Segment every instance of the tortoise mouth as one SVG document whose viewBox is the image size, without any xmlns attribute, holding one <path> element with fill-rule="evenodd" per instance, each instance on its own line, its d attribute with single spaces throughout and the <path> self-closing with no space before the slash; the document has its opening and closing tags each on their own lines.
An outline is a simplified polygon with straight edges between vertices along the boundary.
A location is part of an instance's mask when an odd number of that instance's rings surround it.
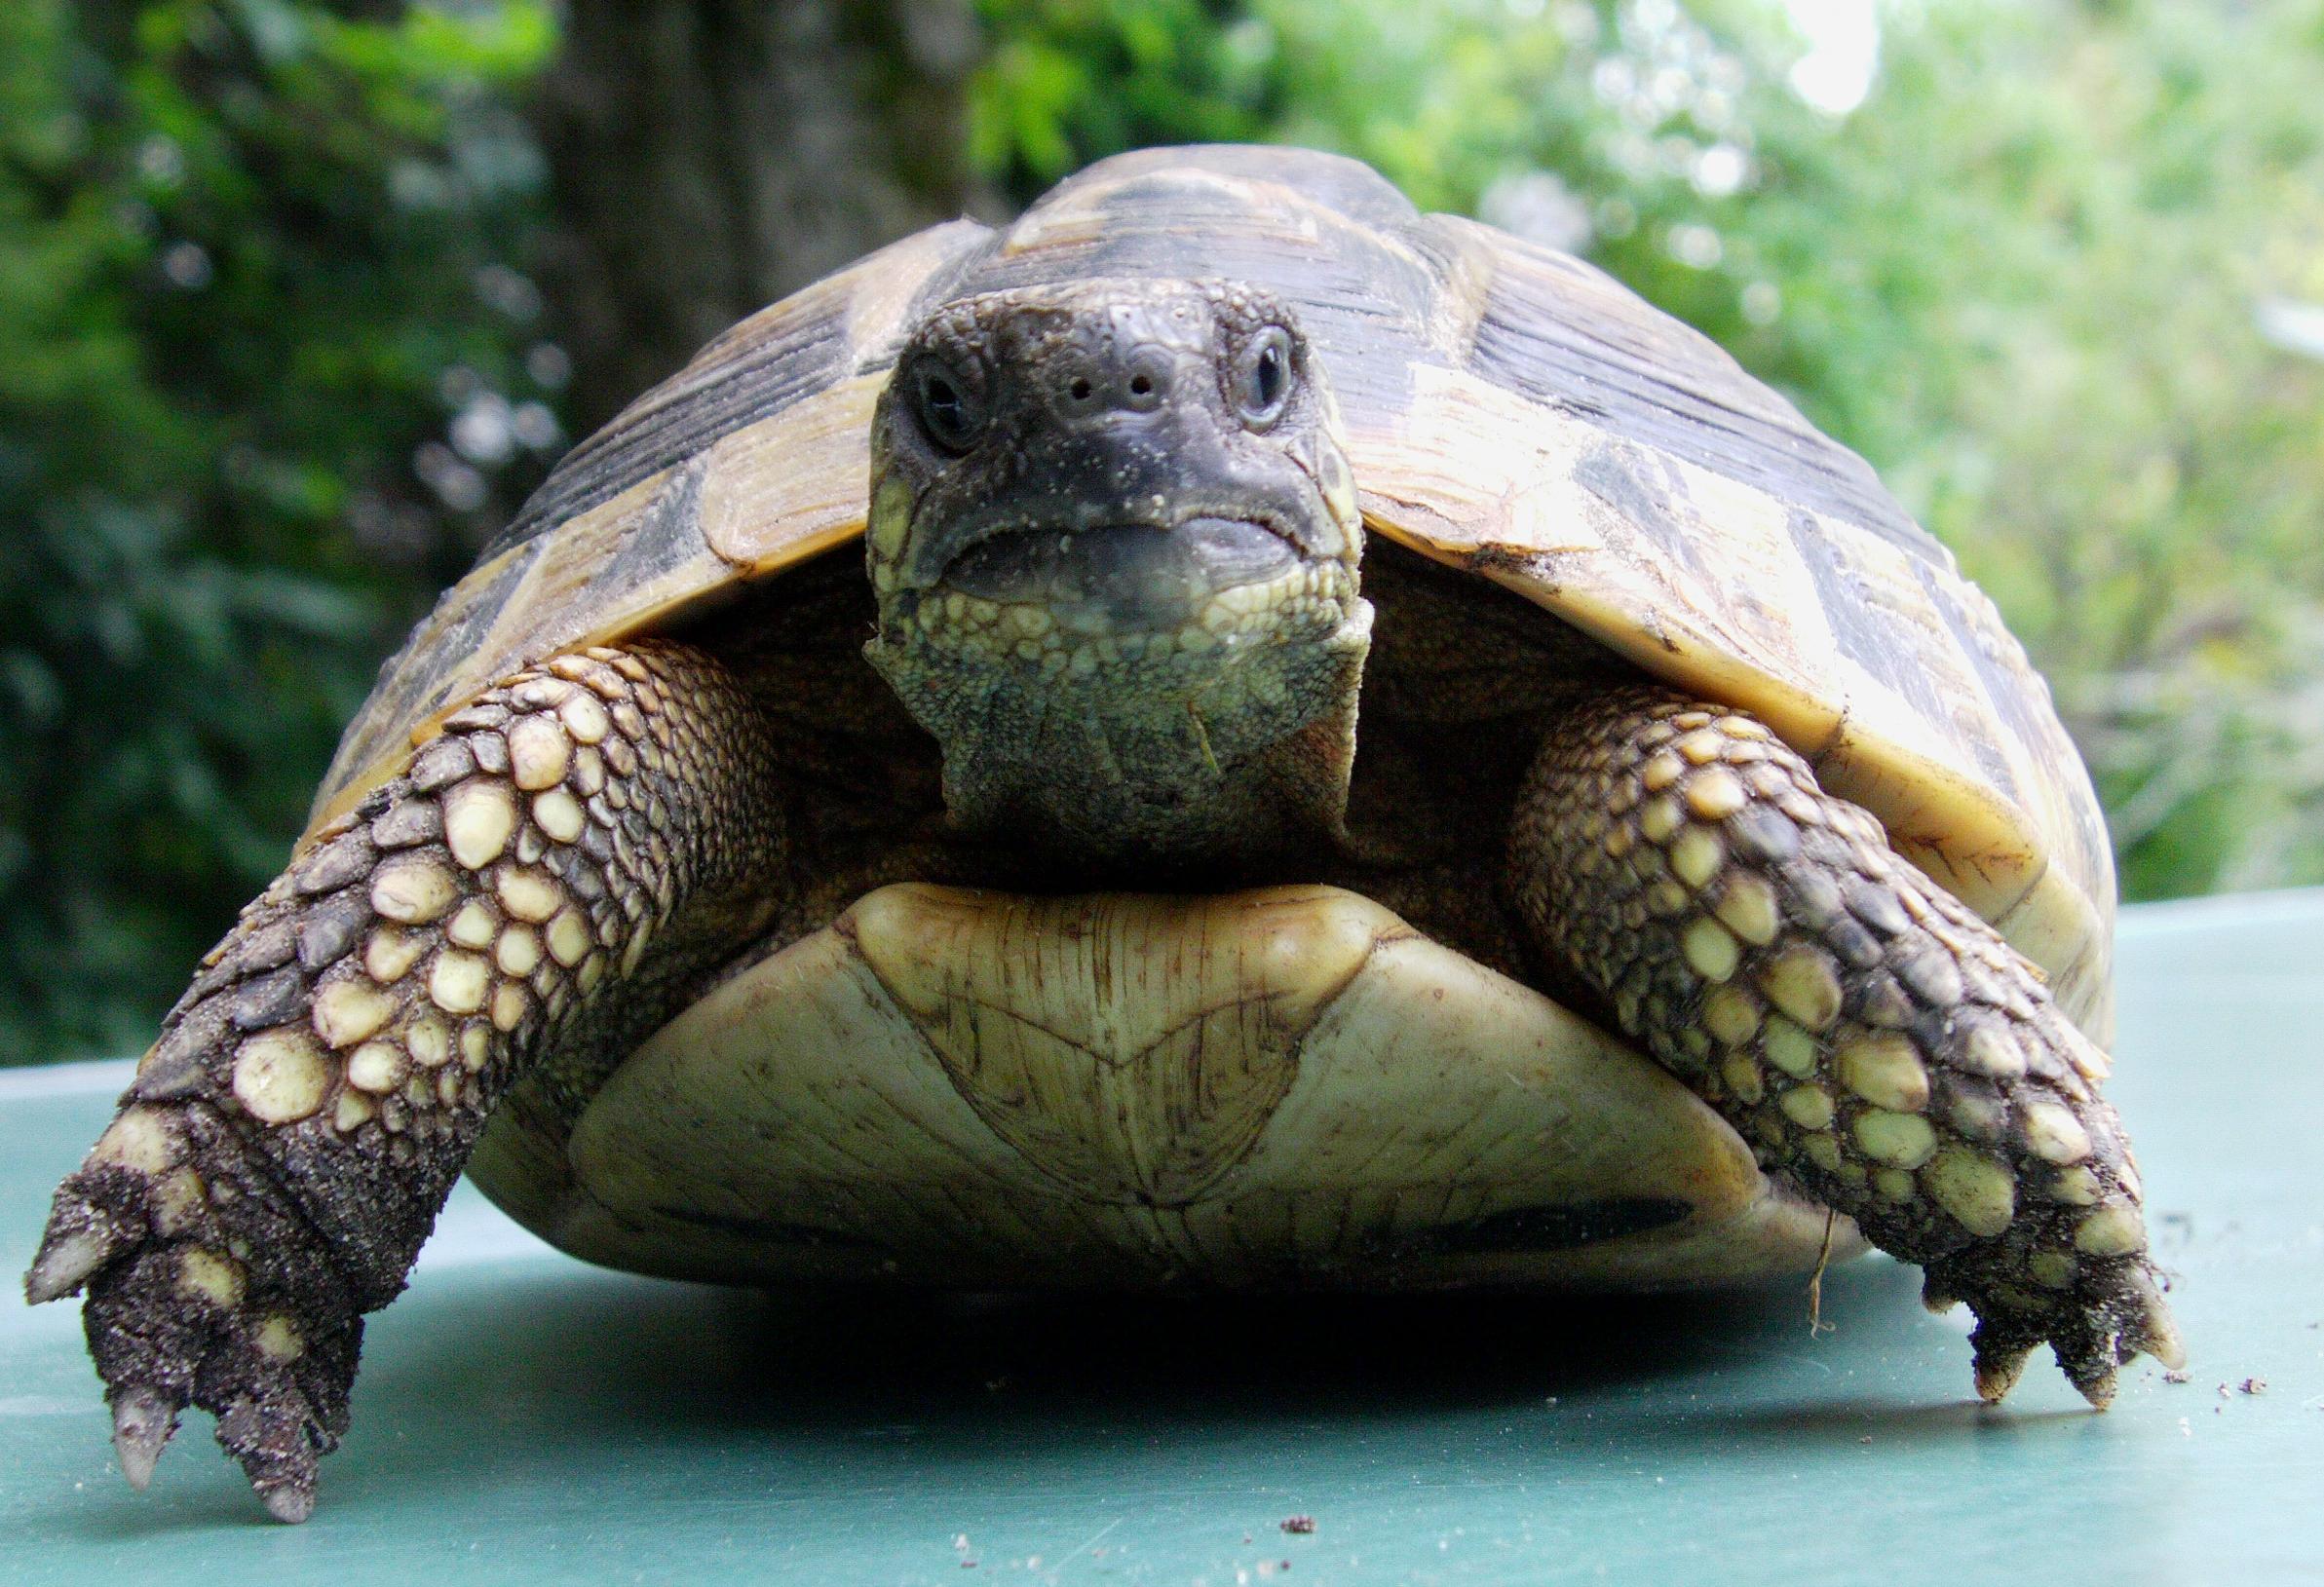
<svg viewBox="0 0 2324 1587">
<path fill-rule="evenodd" d="M 1174 629 L 1197 618 L 1213 599 L 1230 591 L 1266 589 L 1294 580 L 1308 562 L 1292 540 L 1259 519 L 1198 515 L 1165 527 L 1145 523 L 1122 523 L 1080 529 L 1034 525 L 997 530 L 974 541 L 947 563 L 938 581 L 943 588 L 1006 607 L 1039 607 L 1067 631 L 1122 633 Z"/>
</svg>

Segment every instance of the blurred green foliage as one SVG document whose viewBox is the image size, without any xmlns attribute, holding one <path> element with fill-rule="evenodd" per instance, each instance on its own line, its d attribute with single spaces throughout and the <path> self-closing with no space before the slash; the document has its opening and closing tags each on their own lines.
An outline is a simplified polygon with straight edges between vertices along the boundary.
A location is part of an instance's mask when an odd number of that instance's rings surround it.
<svg viewBox="0 0 2324 1587">
<path fill-rule="evenodd" d="M 514 498 L 442 437 L 480 393 L 524 391 L 528 288 L 507 264 L 538 197 L 538 158 L 500 97 L 541 65 L 553 42 L 545 5 L 505 5 L 470 18 L 423 9 L 391 20 L 351 20 L 287 3 L 103 5 L 12 0 L 0 13 L 0 1057 L 138 1051 L 194 960 L 280 865 L 340 726 L 365 694 L 379 659 L 473 552 L 474 533 Z"/>
<path fill-rule="evenodd" d="M 1425 206 L 1466 210 L 1579 251 L 1706 331 L 1871 461 L 1995 596 L 2050 676 L 2110 806 L 2132 897 L 2324 879 L 2324 0 L 2249 7 L 2139 0 L 978 0 L 987 51 L 971 104 L 975 162 L 1019 202 L 1088 159 L 1146 142 L 1257 137 L 1333 146 L 1375 163 Z M 551 0 L 326 6 L 310 0 L 13 0 L 0 11 L 0 1061 L 138 1049 L 194 958 L 280 863 L 335 736 L 382 656 L 562 445 L 554 414 L 564 368 L 527 272 L 550 217 L 539 151 L 517 110 L 556 48 Z"/>
</svg>

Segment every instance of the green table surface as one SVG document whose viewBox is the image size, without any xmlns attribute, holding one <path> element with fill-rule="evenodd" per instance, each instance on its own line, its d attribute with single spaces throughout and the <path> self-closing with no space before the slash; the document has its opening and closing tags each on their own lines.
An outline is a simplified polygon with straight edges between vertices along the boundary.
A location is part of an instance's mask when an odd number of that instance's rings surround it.
<svg viewBox="0 0 2324 1587">
<path fill-rule="evenodd" d="M 2117 1101 L 2141 1148 L 2156 1236 L 2193 1356 L 2188 1383 L 2140 1362 L 2110 1414 L 2090 1415 L 2043 1356 L 1998 1413 L 1970 1399 L 1965 1316 L 1924 1313 L 1914 1273 L 1879 1257 L 1840 1267 L 1825 1282 L 1826 1334 L 1810 1338 L 1800 1286 L 1667 1299 L 1191 1302 L 778 1300 L 601 1272 L 556 1255 L 462 1188 L 400 1301 L 372 1321 L 351 1440 L 324 1464 L 319 1514 L 300 1529 L 272 1525 L 192 1417 L 142 1496 L 121 1483 L 73 1308 L 0 1304 L 0 1579 L 11 1583 L 626 1582 L 1348 1584 L 1389 1582 L 2324 1582 L 2324 892 L 2136 909 L 2121 929 Z M 102 1125 L 125 1065 L 0 1074 L 0 1268 L 22 1271 L 55 1183 Z"/>
</svg>

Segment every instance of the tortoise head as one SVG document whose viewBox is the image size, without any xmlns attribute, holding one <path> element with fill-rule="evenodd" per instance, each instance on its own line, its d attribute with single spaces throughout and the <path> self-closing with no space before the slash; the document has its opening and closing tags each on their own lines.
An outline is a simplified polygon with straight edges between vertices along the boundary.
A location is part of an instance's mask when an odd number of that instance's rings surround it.
<svg viewBox="0 0 2324 1587">
<path fill-rule="evenodd" d="M 1105 866 L 1240 857 L 1339 832 L 1370 609 L 1357 593 L 1362 532 L 1330 392 L 1289 307 L 1272 294 L 1232 283 L 1098 279 L 971 296 L 938 307 L 910 335 L 874 416 L 868 560 L 880 616 L 869 658 L 944 750 L 946 802 L 956 825 L 972 832 L 1037 834 L 1045 845 Z"/>
</svg>

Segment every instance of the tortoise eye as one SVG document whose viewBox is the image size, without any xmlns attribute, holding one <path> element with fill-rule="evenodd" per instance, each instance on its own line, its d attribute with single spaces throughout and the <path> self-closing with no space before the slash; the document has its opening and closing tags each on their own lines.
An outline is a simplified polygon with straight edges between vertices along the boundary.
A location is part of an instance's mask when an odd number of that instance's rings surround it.
<svg viewBox="0 0 2324 1587">
<path fill-rule="evenodd" d="M 1232 397 L 1247 428 L 1265 430 L 1280 417 L 1287 403 L 1293 382 L 1293 351 L 1289 333 L 1279 325 L 1267 325 L 1245 342 L 1237 359 Z"/>
<path fill-rule="evenodd" d="M 969 372 L 933 356 L 921 359 L 912 372 L 914 404 L 923 429 L 938 447 L 956 453 L 970 449 L 983 430 L 988 416 L 979 382 L 972 379 Z"/>
</svg>

